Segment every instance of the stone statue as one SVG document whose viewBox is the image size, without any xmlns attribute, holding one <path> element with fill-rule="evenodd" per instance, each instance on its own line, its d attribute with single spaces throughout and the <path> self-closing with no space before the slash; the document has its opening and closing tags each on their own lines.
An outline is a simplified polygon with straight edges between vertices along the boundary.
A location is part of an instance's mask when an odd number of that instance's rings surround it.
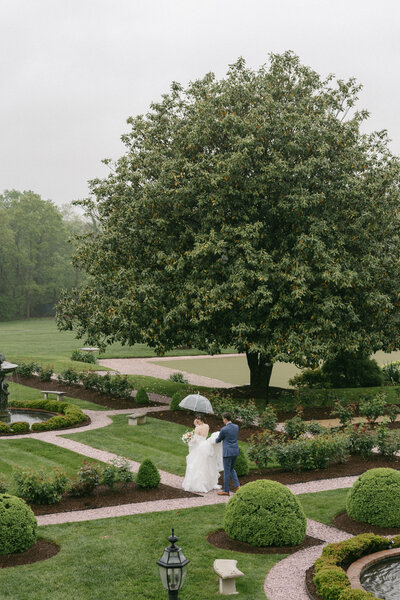
<svg viewBox="0 0 400 600">
<path fill-rule="evenodd" d="M 2 364 L 5 360 L 4 354 L 0 354 L 0 415 L 4 415 L 7 411 L 8 397 L 9 394 L 8 389 L 8 384 L 6 380 L 6 371 L 2 368 Z"/>
</svg>

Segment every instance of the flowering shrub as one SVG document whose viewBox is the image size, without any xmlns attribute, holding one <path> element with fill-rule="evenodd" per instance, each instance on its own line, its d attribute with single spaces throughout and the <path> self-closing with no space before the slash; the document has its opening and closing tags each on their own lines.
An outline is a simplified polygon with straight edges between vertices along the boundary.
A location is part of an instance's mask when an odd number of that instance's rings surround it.
<svg viewBox="0 0 400 600">
<path fill-rule="evenodd" d="M 366 417 L 369 423 L 375 423 L 378 418 L 385 415 L 387 406 L 385 394 L 379 393 L 374 397 L 366 400 L 360 403 L 359 407 L 359 411 L 360 415 Z"/>
<path fill-rule="evenodd" d="M 374 447 L 376 443 L 376 436 L 373 431 L 362 422 L 361 423 L 350 426 L 345 430 L 348 437 L 350 454 L 359 455 L 363 456 L 364 458 L 368 458 L 372 456 Z"/>
<path fill-rule="evenodd" d="M 268 405 L 260 417 L 259 416 L 258 423 L 260 428 L 269 430 L 273 431 L 276 427 L 278 422 L 276 410 L 270 405 Z"/>
<path fill-rule="evenodd" d="M 69 480 L 65 472 L 58 467 L 54 469 L 48 474 L 34 469 L 16 467 L 13 471 L 12 476 L 16 486 L 17 495 L 34 504 L 53 504 L 59 501 L 62 496 L 65 492 L 68 486 Z"/>
</svg>

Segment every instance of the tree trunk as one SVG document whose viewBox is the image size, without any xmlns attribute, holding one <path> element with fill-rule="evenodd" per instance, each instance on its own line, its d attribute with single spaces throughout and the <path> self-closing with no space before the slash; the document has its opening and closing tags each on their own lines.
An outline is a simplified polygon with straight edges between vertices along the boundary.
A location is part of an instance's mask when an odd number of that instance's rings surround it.
<svg viewBox="0 0 400 600">
<path fill-rule="evenodd" d="M 271 358 L 261 353 L 253 352 L 246 352 L 247 361 L 250 371 L 250 385 L 253 389 L 255 393 L 264 395 L 267 404 L 268 402 L 268 396 L 269 384 L 273 366 Z"/>
</svg>

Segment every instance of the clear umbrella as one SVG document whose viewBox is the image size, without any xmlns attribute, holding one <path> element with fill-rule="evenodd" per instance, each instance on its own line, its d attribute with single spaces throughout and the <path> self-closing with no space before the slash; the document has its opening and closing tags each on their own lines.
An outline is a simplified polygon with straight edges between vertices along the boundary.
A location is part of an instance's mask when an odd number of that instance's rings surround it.
<svg viewBox="0 0 400 600">
<path fill-rule="evenodd" d="M 196 394 L 191 394 L 185 397 L 179 404 L 180 407 L 191 411 L 210 414 L 214 414 L 212 406 L 209 400 L 205 397 L 198 393 Z"/>
</svg>

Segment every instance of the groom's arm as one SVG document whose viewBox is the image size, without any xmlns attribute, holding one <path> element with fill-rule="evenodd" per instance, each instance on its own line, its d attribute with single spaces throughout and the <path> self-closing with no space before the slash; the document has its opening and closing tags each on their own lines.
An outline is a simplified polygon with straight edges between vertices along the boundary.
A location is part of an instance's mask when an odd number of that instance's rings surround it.
<svg viewBox="0 0 400 600">
<path fill-rule="evenodd" d="M 215 443 L 220 443 L 225 437 L 225 433 L 224 429 L 226 428 L 222 428 L 219 433 L 218 437 L 216 438 Z"/>
</svg>

